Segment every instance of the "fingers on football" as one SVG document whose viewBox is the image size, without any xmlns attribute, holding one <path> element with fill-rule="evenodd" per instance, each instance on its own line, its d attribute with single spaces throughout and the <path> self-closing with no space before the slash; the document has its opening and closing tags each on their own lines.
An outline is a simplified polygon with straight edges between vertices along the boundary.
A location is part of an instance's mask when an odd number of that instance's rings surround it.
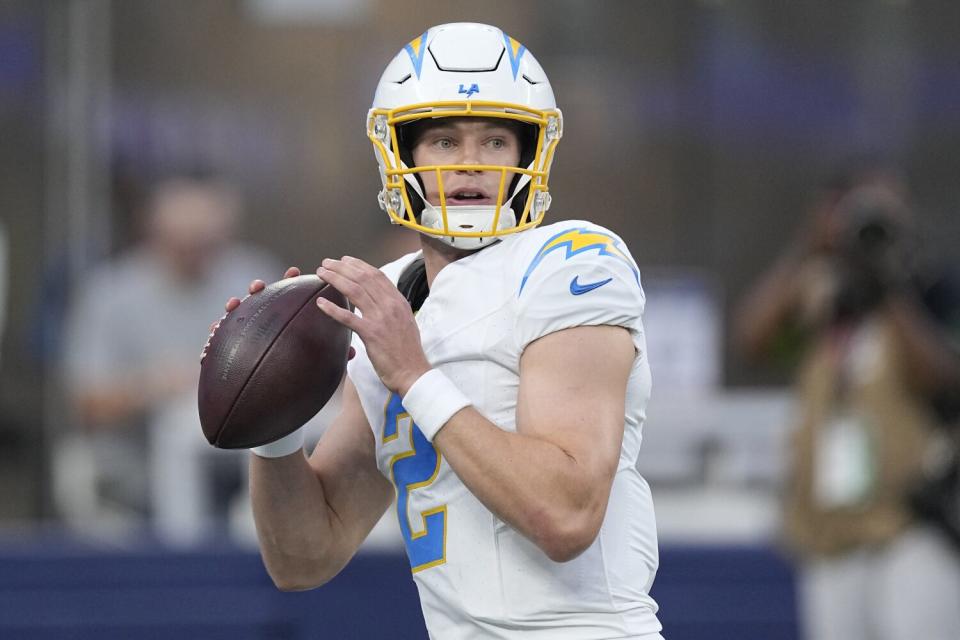
<svg viewBox="0 0 960 640">
<path fill-rule="evenodd" d="M 366 292 L 375 300 L 380 301 L 388 299 L 390 295 L 396 293 L 396 289 L 394 285 L 381 270 L 362 260 L 345 255 L 340 261 L 333 261 L 339 272 L 361 285 Z"/>
<path fill-rule="evenodd" d="M 255 279 L 249 284 L 248 291 L 250 295 L 254 294 L 264 289 L 266 285 L 264 281 L 260 279 Z"/>
<path fill-rule="evenodd" d="M 362 338 L 362 333 L 361 329 L 362 319 L 351 311 L 343 308 L 322 296 L 317 299 L 317 304 L 321 311 L 325 313 L 333 319 L 361 335 Z"/>
<path fill-rule="evenodd" d="M 290 278 L 300 276 L 301 272 L 299 268 L 295 266 L 290 266 L 284 273 L 283 278 Z"/>
<path fill-rule="evenodd" d="M 374 298 L 371 293 L 373 283 L 370 274 L 361 269 L 342 261 L 330 259 L 325 259 L 322 266 L 317 270 L 317 275 L 332 285 L 349 299 L 363 312 L 367 313 L 373 308 Z"/>
<path fill-rule="evenodd" d="M 231 312 L 239 306 L 241 301 L 238 297 L 230 297 L 225 304 L 225 309 L 227 313 Z"/>
</svg>

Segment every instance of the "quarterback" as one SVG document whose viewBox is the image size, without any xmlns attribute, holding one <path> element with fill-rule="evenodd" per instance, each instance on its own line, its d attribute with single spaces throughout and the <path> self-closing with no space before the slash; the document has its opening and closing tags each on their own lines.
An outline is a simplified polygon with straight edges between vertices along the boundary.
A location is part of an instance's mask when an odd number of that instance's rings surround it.
<svg viewBox="0 0 960 640">
<path fill-rule="evenodd" d="M 431 639 L 613 639 L 662 640 L 650 589 L 659 563 L 651 493 L 635 467 L 651 385 L 642 318 L 645 301 L 636 264 L 620 237 L 586 220 L 539 226 L 551 203 L 547 177 L 564 125 L 545 73 L 527 49 L 495 27 L 461 23 L 431 27 L 401 50 L 382 74 L 366 124 L 383 180 L 378 202 L 393 222 L 420 231 L 421 250 L 378 269 L 354 257 L 324 260 L 316 273 L 351 299 L 357 313 L 319 302 L 321 310 L 353 330 L 355 355 L 349 365 L 341 413 L 308 457 L 299 432 L 254 450 L 251 463 L 251 492 L 261 551 L 271 577 L 280 589 L 312 589 L 336 576 L 393 501 Z"/>
</svg>

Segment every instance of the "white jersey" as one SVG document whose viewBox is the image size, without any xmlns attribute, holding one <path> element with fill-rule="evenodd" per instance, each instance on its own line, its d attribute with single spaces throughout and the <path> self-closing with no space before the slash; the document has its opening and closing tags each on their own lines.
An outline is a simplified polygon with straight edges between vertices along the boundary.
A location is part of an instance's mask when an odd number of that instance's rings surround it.
<svg viewBox="0 0 960 640">
<path fill-rule="evenodd" d="M 637 638 L 660 631 L 655 602 L 648 595 L 659 562 L 651 492 L 636 468 L 651 381 L 641 318 L 645 301 L 637 267 L 620 239 L 605 229 L 584 221 L 567 221 L 520 233 L 442 268 L 416 318 L 427 360 L 451 379 L 483 416 L 505 431 L 515 431 L 520 359 L 527 344 L 549 333 L 580 325 L 617 325 L 630 329 L 637 352 L 627 390 L 623 443 L 605 519 L 596 541 L 578 557 L 566 563 L 554 563 L 535 545 L 497 517 L 474 496 L 406 414 L 399 399 L 381 384 L 359 339 L 354 341 L 357 352 L 348 369 L 375 437 L 378 469 L 396 486 L 398 517 L 430 637 L 441 640 L 512 638 L 532 640 Z M 418 254 L 411 254 L 382 268 L 394 282 Z"/>
</svg>

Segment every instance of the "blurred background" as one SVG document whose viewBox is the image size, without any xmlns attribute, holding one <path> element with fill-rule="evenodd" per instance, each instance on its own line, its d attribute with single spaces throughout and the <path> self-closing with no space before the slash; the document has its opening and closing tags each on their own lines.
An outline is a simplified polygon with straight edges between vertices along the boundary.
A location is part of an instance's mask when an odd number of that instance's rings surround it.
<svg viewBox="0 0 960 640">
<path fill-rule="evenodd" d="M 257 562 L 244 492 L 244 460 L 207 447 L 195 418 L 196 359 L 227 296 L 242 294 L 251 278 L 277 279 L 288 264 L 313 269 L 323 257 L 351 254 L 379 263 L 408 251 L 416 239 L 391 226 L 375 202 L 379 183 L 363 124 L 379 73 L 400 48 L 431 25 L 464 20 L 496 24 L 533 51 L 551 79 L 567 127 L 553 170 L 551 221 L 586 217 L 621 234 L 640 264 L 648 299 L 646 321 L 654 386 L 640 465 L 654 490 L 663 557 L 655 591 L 669 638 L 800 638 L 793 564 L 779 545 L 794 407 L 792 368 L 746 358 L 736 336 L 738 306 L 765 270 L 804 233 L 826 180 L 853 157 L 883 158 L 908 184 L 916 234 L 926 254 L 957 261 L 960 223 L 960 4 L 909 0 L 783 3 L 715 0 L 487 0 L 201 0 L 0 0 L 0 496 L 0 636 L 11 637 L 301 638 L 308 623 L 327 616 L 326 638 L 425 637 L 399 542 L 386 521 L 343 578 L 313 594 L 275 594 Z M 364 612 L 371 597 L 398 602 L 379 623 Z"/>
</svg>

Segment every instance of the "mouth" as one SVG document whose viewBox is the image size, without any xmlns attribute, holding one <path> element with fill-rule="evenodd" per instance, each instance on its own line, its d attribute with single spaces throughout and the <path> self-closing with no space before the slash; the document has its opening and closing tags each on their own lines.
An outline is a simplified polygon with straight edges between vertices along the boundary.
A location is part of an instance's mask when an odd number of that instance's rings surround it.
<svg viewBox="0 0 960 640">
<path fill-rule="evenodd" d="M 483 205 L 489 205 L 494 203 L 494 196 L 483 190 L 478 188 L 458 188 L 446 194 L 446 201 L 450 204 L 454 206 Z"/>
</svg>

